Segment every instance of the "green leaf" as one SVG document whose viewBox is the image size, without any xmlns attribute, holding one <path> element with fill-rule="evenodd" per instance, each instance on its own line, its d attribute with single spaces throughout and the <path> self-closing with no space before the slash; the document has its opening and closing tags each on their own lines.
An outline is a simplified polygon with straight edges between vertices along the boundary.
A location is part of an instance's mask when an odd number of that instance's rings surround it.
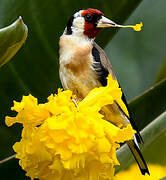
<svg viewBox="0 0 166 180">
<path fill-rule="evenodd" d="M 156 83 L 156 77 L 161 67 L 164 62 L 164 57 L 166 57 L 166 50 L 165 45 L 166 39 L 165 32 L 166 26 L 165 22 L 166 16 L 165 9 L 166 5 L 166 1 L 157 1 L 153 2 L 151 1 L 143 1 L 125 23 L 126 24 L 134 24 L 138 22 L 142 21 L 144 25 L 141 32 L 136 32 L 129 30 L 121 29 L 118 33 L 107 46 L 105 49 L 109 58 L 110 59 L 118 79 L 126 95 L 128 100 L 130 100 L 142 93 Z M 157 26 L 153 26 L 153 22 L 157 22 Z M 153 12 L 158 12 L 157 14 Z"/>
<path fill-rule="evenodd" d="M 153 120 L 159 116 L 160 114 L 166 110 L 166 79 L 158 83 L 152 87 L 147 91 L 141 95 L 132 100 L 129 104 L 129 107 L 131 111 L 131 113 L 134 119 L 135 120 L 139 130 L 143 129 L 143 128 Z"/>
<path fill-rule="evenodd" d="M 166 78 L 166 59 L 165 59 L 163 64 L 159 72 L 157 77 L 156 82 L 158 82 Z"/>
<path fill-rule="evenodd" d="M 20 48 L 22 46 L 26 39 L 28 30 L 26 25 L 23 22 L 22 18 L 20 16 L 14 23 L 9 26 L 6 27 L 2 29 L 0 29 L 0 67 L 10 60 L 16 53 Z"/>
<path fill-rule="evenodd" d="M 160 164 L 161 165 L 166 165 L 166 158 L 165 154 L 166 144 L 166 120 L 166 111 L 153 121 L 146 127 L 142 130 L 141 134 L 144 140 L 144 144 L 141 146 L 141 150 L 145 159 L 148 163 Z M 118 151 L 117 155 L 120 162 L 120 166 L 117 169 L 117 171 L 128 168 L 134 161 L 135 163 L 135 161 L 127 145 L 123 145 Z"/>
<path fill-rule="evenodd" d="M 161 180 L 166 180 L 166 176 L 160 179 Z"/>
</svg>

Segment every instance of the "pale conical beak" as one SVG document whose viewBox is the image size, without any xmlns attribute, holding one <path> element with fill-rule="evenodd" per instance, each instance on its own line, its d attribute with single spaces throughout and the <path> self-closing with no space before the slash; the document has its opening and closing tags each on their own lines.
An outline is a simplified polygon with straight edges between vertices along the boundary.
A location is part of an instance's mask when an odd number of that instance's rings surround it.
<svg viewBox="0 0 166 180">
<path fill-rule="evenodd" d="M 112 27 L 118 27 L 118 24 L 117 24 L 109 19 L 103 16 L 102 17 L 99 21 L 96 27 L 99 28 Z"/>
</svg>

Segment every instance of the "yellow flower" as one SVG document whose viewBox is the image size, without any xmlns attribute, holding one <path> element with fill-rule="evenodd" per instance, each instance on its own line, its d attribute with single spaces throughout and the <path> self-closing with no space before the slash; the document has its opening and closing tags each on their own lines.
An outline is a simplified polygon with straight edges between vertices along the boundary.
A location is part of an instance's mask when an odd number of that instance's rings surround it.
<svg viewBox="0 0 166 180">
<path fill-rule="evenodd" d="M 141 21 L 140 24 L 136 24 L 135 26 L 131 25 L 116 25 L 116 27 L 125 28 L 132 28 L 136 31 L 141 31 L 143 26 L 143 23 Z"/>
<path fill-rule="evenodd" d="M 9 127 L 10 126 L 17 122 L 17 123 L 21 123 L 25 126 L 36 126 L 40 124 L 49 116 L 49 112 L 45 110 L 42 104 L 40 105 L 38 105 L 37 99 L 31 95 L 27 96 L 23 96 L 22 100 L 23 101 L 19 102 L 14 101 L 14 107 L 13 107 L 10 109 L 18 112 L 18 113 L 16 117 L 6 117 L 6 123 Z"/>
<path fill-rule="evenodd" d="M 99 113 L 100 109 L 105 105 L 110 104 L 115 100 L 121 103 L 122 107 L 124 107 L 123 101 L 120 101 L 122 93 L 116 81 L 112 79 L 111 75 L 108 76 L 108 86 L 93 89 L 81 102 L 77 101 L 77 107 L 72 99 L 73 96 L 71 90 L 61 91 L 60 89 L 57 95 L 52 95 L 48 97 L 48 102 L 44 104 L 38 104 L 37 99 L 30 95 L 28 96 L 24 96 L 20 103 L 14 101 L 14 107 L 11 109 L 18 112 L 17 117 L 6 117 L 6 124 L 9 126 L 14 123 L 18 122 L 23 124 L 22 138 L 20 142 L 16 142 L 13 147 L 14 151 L 17 153 L 17 157 L 22 168 L 27 172 L 27 176 L 31 177 L 31 179 L 38 178 L 42 180 L 94 180 L 98 179 L 101 180 L 112 179 L 114 174 L 114 166 L 119 164 L 116 155 L 116 149 L 120 147 L 119 143 L 132 139 L 134 131 L 130 125 L 122 129 L 104 120 L 103 115 Z"/>
<path fill-rule="evenodd" d="M 166 166 L 164 166 L 156 164 L 148 164 L 148 166 L 150 170 L 150 176 L 147 174 L 144 175 L 146 176 L 142 176 L 142 174 L 138 172 L 138 168 L 137 164 L 135 164 L 131 166 L 128 170 L 122 171 L 121 171 L 115 175 L 114 180 L 120 180 L 124 179 L 131 180 L 157 180 L 161 179 L 166 176 Z"/>
<path fill-rule="evenodd" d="M 141 31 L 143 24 L 141 21 L 140 24 L 136 24 L 134 27 L 133 25 L 133 29 L 136 31 Z"/>
</svg>

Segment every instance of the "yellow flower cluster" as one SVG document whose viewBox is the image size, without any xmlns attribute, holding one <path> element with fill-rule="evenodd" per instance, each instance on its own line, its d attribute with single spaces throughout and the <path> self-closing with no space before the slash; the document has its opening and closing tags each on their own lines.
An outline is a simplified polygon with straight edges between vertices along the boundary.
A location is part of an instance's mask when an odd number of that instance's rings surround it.
<svg viewBox="0 0 166 180">
<path fill-rule="evenodd" d="M 114 180 L 120 180 L 124 179 L 131 180 L 158 180 L 163 178 L 166 177 L 166 166 L 164 166 L 156 164 L 148 164 L 148 166 L 150 170 L 150 176 L 147 174 L 144 175 L 146 176 L 142 176 L 142 174 L 138 172 L 138 166 L 139 165 L 135 164 L 131 166 L 128 170 L 119 172 L 116 176 L 115 174 Z"/>
<path fill-rule="evenodd" d="M 23 124 L 22 138 L 20 142 L 16 142 L 13 147 L 15 152 L 18 154 L 16 156 L 19 160 L 20 166 L 27 172 L 27 176 L 31 177 L 31 179 L 38 178 L 41 180 L 97 180 L 108 180 L 113 178 L 115 165 L 120 165 L 116 157 L 116 149 L 119 148 L 119 143 L 132 139 L 134 131 L 130 124 L 125 128 L 121 129 L 104 120 L 102 115 L 99 112 L 102 106 L 113 103 L 115 99 L 124 106 L 122 101 L 120 102 L 122 93 L 116 81 L 112 79 L 111 75 L 108 76 L 108 84 L 106 87 L 94 88 L 80 103 L 78 100 L 77 105 L 72 101 L 73 96 L 71 90 L 61 91 L 60 89 L 57 95 L 52 95 L 48 97 L 48 102 L 44 104 L 39 104 L 36 98 L 31 95 L 27 96 L 24 96 L 21 102 L 14 102 L 14 107 L 11 109 L 18 112 L 17 117 L 6 117 L 6 123 L 9 127 L 14 123 L 18 122 Z"/>
</svg>

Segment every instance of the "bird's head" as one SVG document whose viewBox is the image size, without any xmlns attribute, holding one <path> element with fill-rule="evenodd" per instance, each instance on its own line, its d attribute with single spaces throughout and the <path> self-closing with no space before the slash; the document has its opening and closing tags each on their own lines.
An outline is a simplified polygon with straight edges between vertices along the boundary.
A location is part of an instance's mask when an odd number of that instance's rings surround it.
<svg viewBox="0 0 166 180">
<path fill-rule="evenodd" d="M 75 34 L 80 35 L 84 35 L 91 39 L 91 38 L 95 38 L 97 34 L 101 31 L 102 28 L 109 27 L 116 27 L 116 23 L 115 23 L 109 19 L 103 16 L 105 15 L 100 11 L 96 9 L 88 8 L 90 9 L 85 9 L 77 11 L 69 20 L 67 25 L 65 33 L 68 35 Z"/>
</svg>

